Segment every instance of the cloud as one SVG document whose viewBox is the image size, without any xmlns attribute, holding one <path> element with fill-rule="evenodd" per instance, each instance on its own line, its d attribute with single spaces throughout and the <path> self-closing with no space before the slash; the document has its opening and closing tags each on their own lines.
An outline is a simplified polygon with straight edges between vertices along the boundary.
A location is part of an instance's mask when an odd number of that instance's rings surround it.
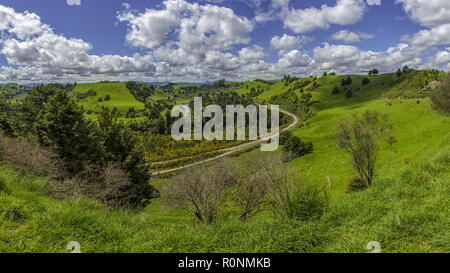
<svg viewBox="0 0 450 273">
<path fill-rule="evenodd" d="M 381 5 L 381 0 L 367 0 L 367 4 L 371 6 L 376 5 Z"/>
<path fill-rule="evenodd" d="M 314 7 L 303 9 L 292 9 L 288 11 L 284 21 L 284 26 L 299 34 L 313 31 L 317 29 L 329 29 L 330 24 L 345 25 L 349 25 L 354 24 L 362 19 L 366 9 L 366 5 L 364 1 L 360 0 L 337 0 L 336 5 L 332 6 L 322 5 L 320 9 Z"/>
<path fill-rule="evenodd" d="M 300 48 L 305 44 L 314 40 L 314 39 L 315 38 L 302 35 L 298 36 L 293 36 L 285 34 L 281 37 L 277 36 L 275 36 L 272 38 L 270 43 L 271 49 L 277 50 L 279 51 L 279 55 L 283 55 L 288 51 L 293 49 Z"/>
<path fill-rule="evenodd" d="M 211 5 L 204 5 L 192 4 L 182 0 L 167 0 L 163 2 L 163 9 L 158 10 L 152 9 L 148 9 L 142 13 L 135 14 L 131 11 L 127 10 L 121 13 L 118 17 L 119 21 L 128 22 L 129 30 L 126 39 L 128 43 L 134 46 L 147 48 L 151 49 L 159 46 L 165 42 L 166 38 L 169 33 L 177 33 L 179 40 L 179 47 L 186 51 L 195 50 L 199 48 L 207 48 L 216 50 L 229 49 L 233 46 L 239 44 L 246 44 L 250 42 L 249 34 L 253 29 L 253 24 L 247 18 L 236 15 L 232 9 Z"/>
<path fill-rule="evenodd" d="M 371 39 L 375 36 L 374 35 L 360 32 L 359 33 L 351 32 L 347 30 L 341 30 L 333 35 L 332 38 L 334 40 L 340 40 L 345 42 L 346 43 L 356 43 L 361 41 L 361 39 Z"/>
<path fill-rule="evenodd" d="M 78 6 L 82 5 L 81 4 L 81 0 L 66 0 L 67 4 L 71 6 L 77 5 Z"/>
<path fill-rule="evenodd" d="M 40 78 L 39 82 L 46 80 L 65 80 L 78 77 L 98 75 L 114 75 L 128 73 L 144 73 L 148 74 L 154 72 L 156 68 L 151 55 L 146 56 L 136 55 L 130 57 L 126 56 L 110 55 L 97 56 L 87 53 L 92 49 L 92 45 L 80 39 L 72 38 L 68 39 L 62 35 L 56 33 L 47 25 L 41 22 L 39 16 L 28 12 L 18 13 L 11 9 L 0 5 L 0 16 L 1 20 L 0 31 L 5 34 L 0 43 L 2 47 L 0 51 L 5 57 L 9 65 L 17 66 L 17 68 L 7 67 L 2 67 L 1 78 L 22 81 Z"/>
<path fill-rule="evenodd" d="M 443 24 L 450 23 L 450 1 L 446 0 L 396 0 L 396 3 L 401 3 L 404 10 L 411 19 L 416 22 L 423 26 L 429 26 L 427 27 L 435 26 Z"/>
</svg>

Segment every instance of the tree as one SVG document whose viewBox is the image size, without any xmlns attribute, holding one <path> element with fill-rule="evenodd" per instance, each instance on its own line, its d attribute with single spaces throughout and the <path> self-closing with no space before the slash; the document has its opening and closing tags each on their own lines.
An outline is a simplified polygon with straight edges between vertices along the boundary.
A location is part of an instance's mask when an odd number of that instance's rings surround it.
<svg viewBox="0 0 450 273">
<path fill-rule="evenodd" d="M 341 85 L 343 86 L 347 86 L 352 84 L 352 80 L 350 76 L 349 75 L 346 79 L 342 79 L 341 81 Z"/>
<path fill-rule="evenodd" d="M 400 69 L 398 69 L 396 73 L 397 77 L 400 78 L 403 74 L 402 70 Z"/>
<path fill-rule="evenodd" d="M 370 83 L 370 82 L 369 78 L 364 78 L 362 81 L 362 85 L 366 85 Z"/>
<path fill-rule="evenodd" d="M 68 93 L 60 90 L 54 90 L 54 95 L 50 96 L 38 114 L 34 125 L 36 134 L 40 143 L 49 147 L 55 147 L 61 158 L 65 160 L 69 173 L 73 175 L 81 171 L 85 165 L 96 161 L 100 161 L 101 151 L 100 141 L 96 135 L 95 124 L 88 120 L 84 119 L 84 110 L 82 106 L 78 105 L 76 101 L 69 96 Z"/>
<path fill-rule="evenodd" d="M 352 165 L 360 179 L 362 180 L 367 187 L 371 186 L 375 172 L 375 165 L 379 149 L 381 142 L 385 141 L 391 130 L 392 126 L 387 121 L 387 117 L 381 115 L 375 111 L 366 111 L 360 116 L 354 114 L 351 120 L 344 120 L 338 123 L 335 134 L 337 143 L 337 146 L 350 156 Z"/>
<path fill-rule="evenodd" d="M 324 72 L 323 74 L 323 78 L 324 77 L 328 76 L 327 72 Z"/>
<path fill-rule="evenodd" d="M 110 95 L 108 94 L 107 94 L 104 99 L 104 101 L 110 101 L 111 99 Z"/>
<path fill-rule="evenodd" d="M 411 70 L 408 66 L 404 66 L 403 70 L 403 74 L 406 74 L 410 72 Z"/>
<path fill-rule="evenodd" d="M 129 174 L 131 184 L 124 189 L 122 195 L 128 205 L 137 206 L 144 205 L 150 197 L 154 189 L 148 182 L 150 178 L 150 169 L 144 159 L 144 150 L 140 145 L 138 139 L 127 125 L 118 121 L 118 115 L 106 107 L 102 107 L 98 117 L 98 126 L 99 134 L 103 142 L 104 152 L 102 161 L 109 162 L 119 163 L 122 170 Z"/>
<path fill-rule="evenodd" d="M 281 145 L 285 145 L 289 139 L 290 138 L 292 137 L 292 132 L 290 131 L 283 131 L 280 133 L 279 142 Z"/>
<path fill-rule="evenodd" d="M 380 72 L 376 69 L 371 70 L 369 71 L 369 75 L 378 75 L 379 73 Z"/>
<path fill-rule="evenodd" d="M 284 161 L 289 161 L 299 157 L 303 156 L 312 152 L 313 148 L 313 146 L 311 142 L 304 143 L 298 136 L 291 136 L 286 142 L 284 147 L 283 148 L 284 156 L 283 156 L 286 160 Z"/>
</svg>

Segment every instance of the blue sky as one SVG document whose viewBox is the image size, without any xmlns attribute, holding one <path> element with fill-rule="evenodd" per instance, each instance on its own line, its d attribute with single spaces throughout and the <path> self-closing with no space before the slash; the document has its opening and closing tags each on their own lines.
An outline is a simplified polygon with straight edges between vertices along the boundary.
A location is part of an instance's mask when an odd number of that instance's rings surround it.
<svg viewBox="0 0 450 273">
<path fill-rule="evenodd" d="M 258 78 L 275 79 L 287 74 L 302 76 L 334 71 L 338 73 L 363 73 L 375 67 L 383 72 L 393 71 L 405 65 L 420 69 L 432 67 L 446 70 L 450 69 L 450 0 L 427 0 L 306 0 L 302 1 L 276 0 L 222 0 L 200 1 L 174 0 L 38 0 L 0 0 L 0 82 L 87 82 L 101 80 L 177 81 L 200 82 L 214 80 L 224 77 L 231 80 L 244 80 Z"/>
</svg>

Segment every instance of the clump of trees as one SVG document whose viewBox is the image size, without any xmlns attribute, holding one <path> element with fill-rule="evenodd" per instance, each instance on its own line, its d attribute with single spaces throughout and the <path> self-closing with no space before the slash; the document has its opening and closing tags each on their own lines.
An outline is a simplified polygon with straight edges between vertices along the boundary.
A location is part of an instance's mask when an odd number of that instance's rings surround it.
<svg viewBox="0 0 450 273">
<path fill-rule="evenodd" d="M 282 160 L 285 162 L 291 161 L 296 158 L 303 156 L 312 152 L 313 150 L 313 144 L 310 142 L 303 142 L 298 136 L 294 136 L 292 135 L 286 140 L 285 140 L 283 149 Z"/>
<path fill-rule="evenodd" d="M 116 203 L 132 206 L 140 206 L 147 202 L 154 189 L 147 183 L 150 177 L 149 168 L 145 165 L 144 156 L 137 137 L 127 126 L 118 121 L 118 113 L 103 106 L 98 114 L 97 122 L 86 118 L 84 109 L 68 93 L 53 86 L 38 86 L 24 101 L 14 106 L 11 112 L 12 135 L 23 138 L 36 139 L 39 145 L 47 149 L 51 149 L 64 164 L 64 178 L 68 181 L 74 178 L 86 180 L 86 183 L 91 183 L 101 187 L 94 177 L 86 174 L 87 169 L 104 169 L 110 164 L 117 166 L 129 179 L 129 184 L 120 190 L 122 199 Z M 37 159 L 44 158 L 42 150 L 39 157 L 29 157 Z M 66 187 L 64 183 L 55 184 L 55 186 Z M 78 189 L 73 189 L 69 194 L 74 193 Z M 22 143 L 24 147 L 28 147 L 27 143 Z M 30 163 L 19 163 L 25 166 Z"/>
<path fill-rule="evenodd" d="M 387 120 L 387 116 L 382 115 L 375 111 L 367 111 L 360 115 L 354 114 L 350 120 L 344 120 L 338 123 L 335 134 L 338 147 L 349 155 L 352 165 L 357 174 L 357 179 L 351 180 L 352 188 L 366 188 L 372 185 L 374 176 L 378 152 L 382 143 L 394 140 L 390 134 L 392 127 Z"/>
<path fill-rule="evenodd" d="M 442 82 L 438 88 L 434 90 L 431 96 L 431 98 L 436 107 L 448 113 L 450 113 L 450 72 Z"/>
<path fill-rule="evenodd" d="M 371 76 L 374 75 L 378 75 L 379 73 L 380 72 L 376 69 L 372 69 L 374 70 L 370 70 L 368 74 Z"/>
<path fill-rule="evenodd" d="M 91 89 L 90 88 L 87 92 L 83 93 L 76 93 L 76 97 L 78 100 L 82 100 L 88 97 L 93 97 L 97 96 L 97 92 L 95 90 Z"/>
<path fill-rule="evenodd" d="M 352 84 L 352 80 L 350 76 L 349 75 L 346 79 L 342 79 L 341 82 L 341 86 L 348 86 Z"/>
</svg>

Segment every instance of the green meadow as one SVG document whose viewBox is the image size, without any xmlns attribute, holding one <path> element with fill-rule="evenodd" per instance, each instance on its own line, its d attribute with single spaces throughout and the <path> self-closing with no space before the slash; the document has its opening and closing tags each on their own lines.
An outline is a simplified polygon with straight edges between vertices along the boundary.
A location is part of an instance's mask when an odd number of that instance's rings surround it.
<svg viewBox="0 0 450 273">
<path fill-rule="evenodd" d="M 67 252 L 67 242 L 76 241 L 80 243 L 82 252 L 269 252 L 295 253 L 316 252 L 371 252 L 365 248 L 370 241 L 380 242 L 382 252 L 450 252 L 450 116 L 435 108 L 429 97 L 429 82 L 441 80 L 444 74 L 428 70 L 412 72 L 400 78 L 394 73 L 373 76 L 351 75 L 353 82 L 347 89 L 352 91 L 352 98 L 347 98 L 340 83 L 349 75 L 299 79 L 287 85 L 281 81 L 271 84 L 256 82 L 244 82 L 238 89 L 228 90 L 243 94 L 250 92 L 251 88 L 260 88 L 264 91 L 256 97 L 260 101 L 266 101 L 291 89 L 299 95 L 310 91 L 315 102 L 312 106 L 313 116 L 292 133 L 314 144 L 313 152 L 288 163 L 299 177 L 305 177 L 323 188 L 330 203 L 321 216 L 305 220 L 280 221 L 272 212 L 265 210 L 244 222 L 237 220 L 239 213 L 234 202 L 233 190 L 226 191 L 216 221 L 209 225 L 199 224 L 187 210 L 166 207 L 160 199 L 152 199 L 150 204 L 142 210 L 127 208 L 109 210 L 99 201 L 85 197 L 55 199 L 48 196 L 47 187 L 51 180 L 20 173 L 7 164 L 0 164 L 0 252 Z M 391 150 L 386 146 L 381 147 L 376 164 L 376 175 L 372 186 L 361 192 L 346 193 L 347 184 L 354 175 L 350 160 L 337 146 L 334 134 L 337 123 L 365 110 L 374 110 L 388 116 L 396 142 Z M 122 83 L 78 84 L 73 92 L 83 93 L 93 89 L 98 94 L 79 102 L 88 110 L 97 111 L 101 105 L 115 107 L 120 111 L 126 111 L 131 107 L 143 111 L 144 104 L 136 100 Z M 162 178 L 150 181 L 158 190 L 169 180 Z M 236 160 L 262 152 L 255 150 L 231 159 Z M 308 82 L 302 89 L 293 89 L 295 82 Z M 111 95 L 111 101 L 98 102 L 107 95 Z M 331 93 L 335 87 L 342 89 L 338 94 Z M 369 78 L 370 83 L 362 85 L 363 78 Z M 164 99 L 165 94 L 161 93 L 159 99 Z M 177 99 L 183 103 L 187 98 Z"/>
</svg>

